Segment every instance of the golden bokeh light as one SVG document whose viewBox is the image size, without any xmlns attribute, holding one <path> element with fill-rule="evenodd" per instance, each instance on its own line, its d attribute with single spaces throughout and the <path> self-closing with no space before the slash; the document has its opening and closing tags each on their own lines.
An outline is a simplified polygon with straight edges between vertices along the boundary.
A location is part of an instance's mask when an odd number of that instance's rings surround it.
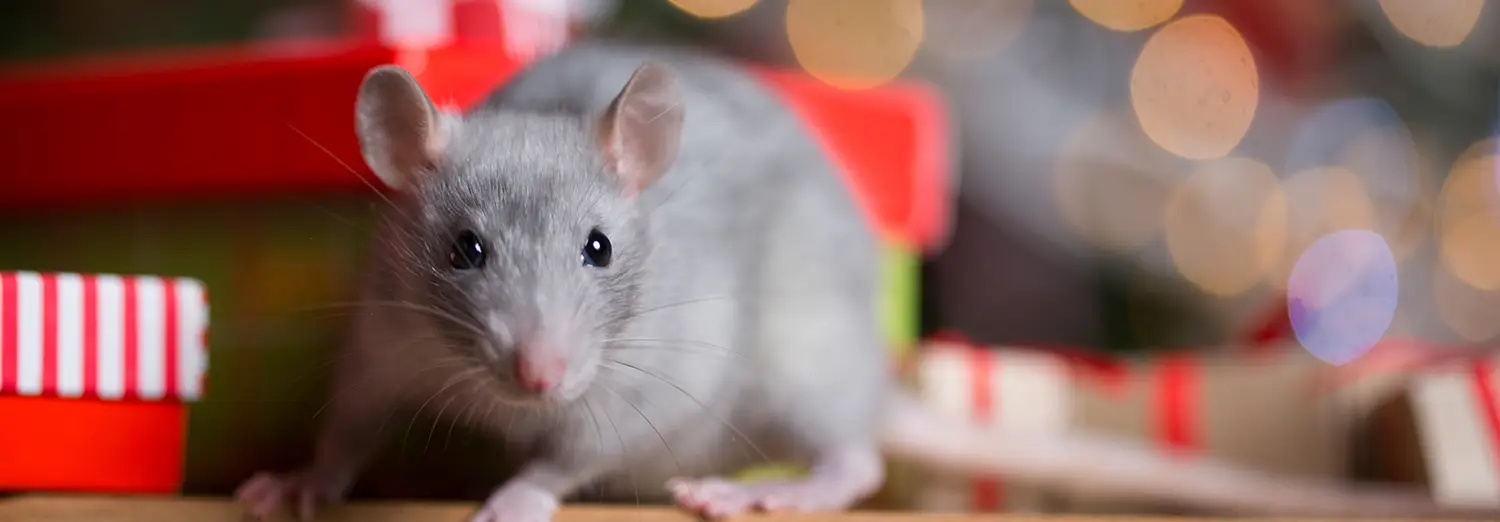
<svg viewBox="0 0 1500 522">
<path fill-rule="evenodd" d="M 1473 30 L 1485 6 L 1485 0 L 1379 0 L 1379 6 L 1394 27 L 1405 36 L 1424 45 L 1441 48 L 1453 47 L 1462 43 Z"/>
<path fill-rule="evenodd" d="M 1238 295 L 1250 289 L 1280 260 L 1287 233 L 1287 206 L 1280 182 L 1267 164 L 1248 158 L 1231 157 L 1204 163 L 1173 191 L 1163 211 L 1165 240 L 1174 264 L 1185 278 L 1209 293 L 1226 297 Z"/>
<path fill-rule="evenodd" d="M 681 10 L 699 18 L 711 19 L 727 17 L 744 12 L 754 6 L 758 0 L 668 0 L 675 6 Z"/>
<path fill-rule="evenodd" d="M 1260 89 L 1256 66 L 1248 45 L 1238 31 L 1223 18 L 1212 15 L 1191 15 L 1168 23 L 1151 36 L 1141 51 L 1131 73 L 1130 92 L 1133 108 L 1143 130 L 1154 142 L 1169 151 L 1185 158 L 1203 160 L 1224 157 L 1237 146 L 1247 133 L 1258 106 Z"/>
<path fill-rule="evenodd" d="M 991 55 L 1003 49 L 1019 37 L 1030 19 L 1035 7 L 1035 0 L 950 0 L 942 2 L 927 4 L 924 16 L 927 27 L 924 47 L 942 57 L 951 60 L 972 60 Z"/>
<path fill-rule="evenodd" d="M 1120 253 L 1130 253 L 1156 237 L 1160 230 L 1160 209 L 1177 180 L 1186 175 L 1181 161 L 1150 143 L 1125 110 L 1104 111 L 1081 124 L 1062 144 L 1054 162 L 1053 195 L 1064 220 L 1077 232 L 1096 246 Z"/>
<path fill-rule="evenodd" d="M 1500 290 L 1500 220 L 1494 207 L 1497 197 L 1495 178 L 1497 159 L 1495 152 L 1496 141 L 1491 138 L 1474 145 L 1459 157 L 1445 182 L 1440 196 L 1437 220 L 1439 256 L 1443 266 L 1460 281 L 1481 290 L 1491 291 Z"/>
<path fill-rule="evenodd" d="M 816 79 L 833 86 L 850 90 L 871 88 L 885 83 L 902 73 L 912 60 L 924 37 L 924 14 L 921 0 L 789 0 L 786 15 L 787 32 L 791 48 L 800 66 Z"/>
<path fill-rule="evenodd" d="M 1362 181 L 1353 171 L 1341 166 L 1330 166 L 1305 170 L 1292 175 L 1282 185 L 1286 196 L 1287 222 L 1287 243 L 1274 269 L 1267 272 L 1269 282 L 1273 288 L 1284 290 L 1293 267 L 1304 250 L 1325 235 L 1339 230 L 1350 229 L 1375 230 L 1375 210 Z"/>
<path fill-rule="evenodd" d="M 1430 284 L 1434 309 L 1440 320 L 1452 331 L 1465 340 L 1473 342 L 1483 342 L 1494 338 L 1500 334 L 1500 322 L 1495 319 L 1500 316 L 1500 294 L 1479 290 L 1459 280 L 1449 271 L 1439 267 L 1434 272 Z"/>
<path fill-rule="evenodd" d="M 1136 31 L 1148 28 L 1166 21 L 1178 12 L 1183 4 L 1183 0 L 1069 0 L 1076 11 L 1096 24 L 1112 30 L 1126 32 Z"/>
</svg>

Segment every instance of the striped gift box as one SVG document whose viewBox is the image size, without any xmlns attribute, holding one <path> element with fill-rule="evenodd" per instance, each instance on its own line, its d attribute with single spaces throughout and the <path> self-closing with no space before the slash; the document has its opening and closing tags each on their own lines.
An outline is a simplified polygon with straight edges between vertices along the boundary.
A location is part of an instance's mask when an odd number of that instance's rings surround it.
<svg viewBox="0 0 1500 522">
<path fill-rule="evenodd" d="M 206 341 L 208 310 L 204 285 L 193 279 L 63 273 L 0 272 L 0 419 L 5 419 L 0 439 L 0 490 L 31 490 L 133 492 L 172 492 L 181 484 L 186 402 L 196 401 L 203 393 L 207 362 Z"/>
<path fill-rule="evenodd" d="M 1412 381 L 1408 397 L 1419 458 L 1434 498 L 1443 505 L 1461 508 L 1500 508 L 1500 394 L 1500 381 L 1495 360 L 1479 360 L 1450 371 L 1431 371 Z"/>
<path fill-rule="evenodd" d="M 945 414 L 969 417 L 982 425 L 1060 434 L 1070 429 L 1072 406 L 1070 369 L 1062 358 L 1038 351 L 992 350 L 956 342 L 932 341 L 925 346 L 916 363 L 919 390 L 927 403 Z M 1034 512 L 1047 510 L 1048 496 L 1037 488 L 1005 484 L 997 477 L 974 479 L 950 476 L 929 476 L 921 483 L 914 499 L 920 510 L 948 512 Z"/>
</svg>

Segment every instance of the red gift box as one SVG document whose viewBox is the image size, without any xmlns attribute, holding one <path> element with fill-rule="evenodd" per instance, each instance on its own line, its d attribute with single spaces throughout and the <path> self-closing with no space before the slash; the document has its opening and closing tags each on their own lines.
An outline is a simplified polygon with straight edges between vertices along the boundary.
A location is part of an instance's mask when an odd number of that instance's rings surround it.
<svg viewBox="0 0 1500 522">
<path fill-rule="evenodd" d="M 204 285 L 193 279 L 61 273 L 0 272 L 0 420 L 0 490 L 31 490 L 160 493 L 176 491 L 182 479 L 186 405 L 202 396 L 207 363 L 206 340 L 208 309 Z"/>
</svg>

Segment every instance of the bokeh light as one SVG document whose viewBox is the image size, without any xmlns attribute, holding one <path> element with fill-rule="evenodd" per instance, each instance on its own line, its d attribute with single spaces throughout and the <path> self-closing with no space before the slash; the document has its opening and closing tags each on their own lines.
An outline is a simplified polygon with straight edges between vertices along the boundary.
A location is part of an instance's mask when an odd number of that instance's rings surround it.
<svg viewBox="0 0 1500 522">
<path fill-rule="evenodd" d="M 1430 282 L 1433 306 L 1437 316 L 1447 328 L 1464 340 L 1474 342 L 1482 342 L 1490 340 L 1500 334 L 1500 293 L 1488 292 L 1473 287 L 1458 279 L 1452 272 L 1437 264 Z"/>
<path fill-rule="evenodd" d="M 1182 6 L 1182 0 L 1070 0 L 1070 3 L 1077 12 L 1100 26 L 1113 30 L 1127 32 L 1142 30 L 1164 22 L 1177 13 Z"/>
<path fill-rule="evenodd" d="M 786 16 L 787 32 L 791 48 L 799 65 L 815 78 L 830 85 L 845 89 L 867 89 L 886 83 L 900 74 L 911 62 L 924 37 L 924 14 L 921 0 L 788 0 Z"/>
<path fill-rule="evenodd" d="M 1423 229 L 1414 214 L 1422 192 L 1420 185 L 1420 159 L 1414 141 L 1397 113 L 1386 102 L 1372 98 L 1338 99 L 1322 106 L 1300 121 L 1290 140 L 1283 169 L 1288 173 L 1317 168 L 1341 167 L 1354 175 L 1363 187 L 1372 204 L 1372 229 L 1390 240 L 1398 261 L 1409 255 L 1421 238 Z"/>
<path fill-rule="evenodd" d="M 758 0 L 668 0 L 674 5 L 685 12 L 701 18 L 710 19 L 728 17 L 746 11 L 755 5 Z"/>
<path fill-rule="evenodd" d="M 1094 245 L 1117 252 L 1129 253 L 1155 238 L 1160 231 L 1160 211 L 1175 183 L 1187 174 L 1181 160 L 1156 147 L 1140 130 L 1126 110 L 1105 110 L 1079 125 L 1063 143 L 1056 157 L 1053 180 L 1054 197 L 1064 220 Z"/>
<path fill-rule="evenodd" d="M 1174 190 L 1163 211 L 1165 239 L 1174 264 L 1184 277 L 1209 293 L 1227 297 L 1240 294 L 1252 287 L 1279 261 L 1286 242 L 1286 201 L 1279 181 L 1268 165 L 1249 158 L 1230 157 L 1205 163 Z"/>
<path fill-rule="evenodd" d="M 991 55 L 1005 48 L 1022 34 L 1035 9 L 1035 0 L 948 0 L 937 4 L 930 4 L 925 14 L 927 29 L 923 46 L 941 57 L 952 60 L 974 60 Z"/>
<path fill-rule="evenodd" d="M 1493 140 L 1486 140 L 1470 148 L 1459 156 L 1443 185 L 1437 215 L 1439 254 L 1443 266 L 1459 280 L 1476 288 L 1489 291 L 1500 290 L 1500 220 L 1496 219 L 1495 205 L 1496 195 L 1494 171 L 1497 166 Z"/>
<path fill-rule="evenodd" d="M 1383 237 L 1370 230 L 1340 230 L 1322 237 L 1305 250 L 1294 265 L 1288 280 L 1286 295 L 1291 324 L 1298 341 L 1312 354 L 1328 363 L 1339 365 L 1352 361 L 1363 355 L 1384 336 L 1394 318 L 1398 302 L 1399 284 L 1395 259 Z"/>
<path fill-rule="evenodd" d="M 1142 129 L 1153 141 L 1174 154 L 1191 159 L 1214 159 L 1230 153 L 1246 135 L 1259 103 L 1260 88 L 1255 61 L 1246 42 L 1237 30 L 1223 18 L 1212 15 L 1191 15 L 1168 23 L 1149 38 L 1134 65 L 1130 81 L 1130 93 L 1133 107 Z"/>
<path fill-rule="evenodd" d="M 1442 48 L 1457 46 L 1463 42 L 1473 30 L 1485 6 L 1485 0 L 1379 0 L 1379 6 L 1394 27 L 1405 36 L 1424 45 Z"/>
<path fill-rule="evenodd" d="M 1283 289 L 1295 264 L 1306 249 L 1321 238 L 1336 231 L 1347 229 L 1373 230 L 1375 211 L 1361 180 L 1351 171 L 1341 166 L 1311 168 L 1294 174 L 1283 182 L 1287 205 L 1288 224 L 1287 243 L 1282 259 L 1270 273 L 1268 280 L 1274 288 Z"/>
</svg>

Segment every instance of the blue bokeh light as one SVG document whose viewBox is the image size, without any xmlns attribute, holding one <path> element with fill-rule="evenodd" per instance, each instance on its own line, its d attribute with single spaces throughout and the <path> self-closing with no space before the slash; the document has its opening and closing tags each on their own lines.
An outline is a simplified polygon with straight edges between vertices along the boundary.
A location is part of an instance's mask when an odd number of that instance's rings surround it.
<svg viewBox="0 0 1500 522">
<path fill-rule="evenodd" d="M 1372 231 L 1351 229 L 1334 232 L 1319 239 L 1303 252 L 1293 267 L 1287 286 L 1287 302 L 1291 325 L 1300 344 L 1313 355 L 1331 364 L 1342 365 L 1361 357 L 1383 337 L 1393 321 L 1398 301 L 1399 286 L 1397 268 L 1393 253 L 1384 238 Z"/>
</svg>

